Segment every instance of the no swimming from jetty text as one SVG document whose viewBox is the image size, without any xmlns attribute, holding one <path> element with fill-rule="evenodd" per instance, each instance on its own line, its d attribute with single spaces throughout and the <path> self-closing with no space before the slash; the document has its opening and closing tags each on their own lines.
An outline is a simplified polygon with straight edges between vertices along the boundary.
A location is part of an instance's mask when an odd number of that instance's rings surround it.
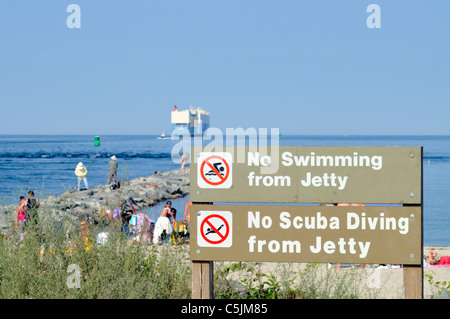
<svg viewBox="0 0 450 319">
<path fill-rule="evenodd" d="M 311 152 L 307 155 L 293 155 L 292 152 L 282 152 L 280 164 L 285 167 L 297 166 L 298 167 L 367 167 L 377 171 L 382 169 L 383 165 L 383 157 L 378 155 L 369 156 L 367 155 L 359 155 L 357 151 L 350 155 L 318 155 L 314 152 Z M 337 187 L 339 191 L 345 189 L 349 176 L 344 175 L 342 176 L 332 172 L 325 172 L 319 175 L 314 175 L 308 170 L 300 181 L 299 185 L 303 187 Z M 280 175 L 276 176 L 266 175 L 256 175 L 256 172 L 252 171 L 248 173 L 248 185 L 251 187 L 255 186 L 276 187 L 287 187 L 291 186 L 291 176 L 287 175 Z M 260 166 L 267 167 L 273 163 L 272 157 L 266 155 L 260 156 L 260 152 L 248 152 L 248 166 Z"/>
</svg>

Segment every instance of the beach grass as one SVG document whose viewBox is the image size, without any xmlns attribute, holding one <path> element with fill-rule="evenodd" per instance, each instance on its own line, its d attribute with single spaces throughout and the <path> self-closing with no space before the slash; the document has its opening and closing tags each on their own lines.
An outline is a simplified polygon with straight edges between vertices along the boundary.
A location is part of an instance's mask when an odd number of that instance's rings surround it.
<svg viewBox="0 0 450 319">
<path fill-rule="evenodd" d="M 249 262 L 236 262 L 232 263 L 217 263 L 215 273 L 215 297 L 227 299 L 340 299 L 378 298 L 381 289 L 369 289 L 360 283 L 366 281 L 369 273 L 360 271 L 357 267 L 341 271 L 316 263 L 299 264 L 287 263 L 277 263 L 268 268 L 266 263 Z"/>
<path fill-rule="evenodd" d="M 189 245 L 181 244 L 151 245 L 134 241 L 115 224 L 99 220 L 97 216 L 55 211 L 43 205 L 39 209 L 39 219 L 37 225 L 28 225 L 22 234 L 12 226 L 8 235 L 3 235 L 0 241 L 0 299 L 190 299 L 192 291 L 192 264 L 189 258 Z M 384 298 L 386 289 L 397 289 L 394 298 L 403 298 L 402 282 L 401 269 L 395 269 L 391 277 L 389 270 L 355 268 L 338 271 L 323 264 L 224 262 L 214 262 L 214 298 L 230 299 L 335 299 Z M 435 295 L 449 288 L 448 281 L 445 277 L 446 269 L 433 269 L 436 273 L 426 274 L 425 286 L 432 288 L 430 294 Z M 102 232 L 108 232 L 107 242 L 97 242 L 97 235 Z M 14 215 L 11 211 L 6 217 L 12 224 Z M 388 288 L 385 284 L 400 283 Z M 443 277 L 437 270 L 444 272 Z"/>
<path fill-rule="evenodd" d="M 151 246 L 137 242 L 131 243 L 124 233 L 111 227 L 107 230 L 109 234 L 107 243 L 97 244 L 94 236 L 101 229 L 91 219 L 86 219 L 90 234 L 87 241 L 80 237 L 81 229 L 76 222 L 61 220 L 57 228 L 54 223 L 47 223 L 27 228 L 22 242 L 18 233 L 10 235 L 0 241 L 0 298 L 27 299 L 68 299 L 72 298 L 81 299 L 129 299 L 190 298 L 191 290 L 190 264 L 182 250 L 187 247 Z M 101 230 L 106 230 L 103 224 Z"/>
<path fill-rule="evenodd" d="M 151 245 L 139 242 L 131 242 L 130 238 L 116 226 L 102 223 L 86 215 L 73 218 L 60 217 L 56 220 L 49 218 L 41 218 L 38 224 L 26 226 L 23 239 L 17 231 L 11 233 L 0 241 L 0 299 L 190 299 L 191 295 L 192 264 L 188 257 L 189 245 Z M 287 263 L 280 263 L 272 273 L 264 270 L 260 263 L 224 263 L 216 262 L 215 267 L 215 298 L 234 299 L 284 299 L 295 298 L 310 299 L 341 298 L 346 299 L 359 297 L 356 283 L 362 279 L 352 273 L 331 271 L 320 272 L 317 264 L 309 264 L 303 269 Z M 105 242 L 96 242 L 97 235 L 106 230 L 109 239 Z M 45 208 L 40 208 L 40 215 L 45 214 Z"/>
</svg>

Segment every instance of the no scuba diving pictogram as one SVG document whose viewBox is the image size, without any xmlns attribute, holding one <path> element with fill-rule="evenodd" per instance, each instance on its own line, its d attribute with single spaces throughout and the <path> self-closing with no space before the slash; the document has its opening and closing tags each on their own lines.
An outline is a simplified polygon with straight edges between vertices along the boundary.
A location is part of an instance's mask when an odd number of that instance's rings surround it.
<svg viewBox="0 0 450 319">
<path fill-rule="evenodd" d="M 197 180 L 199 188 L 222 188 L 220 189 L 229 188 L 232 186 L 232 157 L 231 153 L 225 152 L 204 152 L 199 154 L 198 160 L 197 171 Z"/>
<path fill-rule="evenodd" d="M 199 211 L 197 214 L 197 243 L 199 247 L 231 247 L 232 243 L 232 213 L 228 211 Z"/>
</svg>

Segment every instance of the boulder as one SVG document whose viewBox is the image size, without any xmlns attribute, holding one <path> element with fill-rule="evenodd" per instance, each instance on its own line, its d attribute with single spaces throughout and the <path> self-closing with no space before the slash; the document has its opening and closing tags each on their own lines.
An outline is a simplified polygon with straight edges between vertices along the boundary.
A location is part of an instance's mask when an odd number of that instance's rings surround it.
<svg viewBox="0 0 450 319">
<path fill-rule="evenodd" d="M 59 218 L 67 216 L 75 216 L 75 213 L 91 213 L 98 212 L 100 208 L 117 208 L 121 203 L 125 204 L 131 199 L 136 210 L 147 208 L 169 198 L 176 198 L 185 196 L 189 194 L 190 184 L 190 176 L 182 173 L 181 169 L 174 170 L 161 173 L 156 173 L 149 176 L 136 178 L 129 181 L 122 182 L 120 188 L 111 190 L 109 185 L 99 186 L 85 190 L 77 191 L 72 190 L 64 193 L 57 196 L 53 195 L 40 199 L 41 205 L 40 209 L 46 218 Z M 11 227 L 13 227 L 16 205 L 9 205 L 7 206 L 0 206 L 0 228 L 4 233 Z"/>
</svg>

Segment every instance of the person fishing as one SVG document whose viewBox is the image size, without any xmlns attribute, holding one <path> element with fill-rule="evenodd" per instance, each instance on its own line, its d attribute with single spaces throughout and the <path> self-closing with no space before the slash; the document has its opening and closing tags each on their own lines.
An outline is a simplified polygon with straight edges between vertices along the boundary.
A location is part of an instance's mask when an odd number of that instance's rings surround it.
<svg viewBox="0 0 450 319">
<path fill-rule="evenodd" d="M 87 190 L 88 186 L 88 185 L 86 177 L 88 171 L 87 170 L 87 169 L 82 162 L 79 162 L 75 170 L 75 174 L 77 177 L 78 181 L 77 186 L 77 190 L 79 191 L 81 187 L 81 181 L 83 181 L 86 188 Z"/>
<path fill-rule="evenodd" d="M 116 160 L 117 159 L 115 155 L 113 155 L 108 165 L 109 167 L 109 171 L 108 180 L 107 184 L 110 185 L 111 183 L 111 179 L 116 180 L 117 180 L 117 174 L 118 164 Z"/>
</svg>

